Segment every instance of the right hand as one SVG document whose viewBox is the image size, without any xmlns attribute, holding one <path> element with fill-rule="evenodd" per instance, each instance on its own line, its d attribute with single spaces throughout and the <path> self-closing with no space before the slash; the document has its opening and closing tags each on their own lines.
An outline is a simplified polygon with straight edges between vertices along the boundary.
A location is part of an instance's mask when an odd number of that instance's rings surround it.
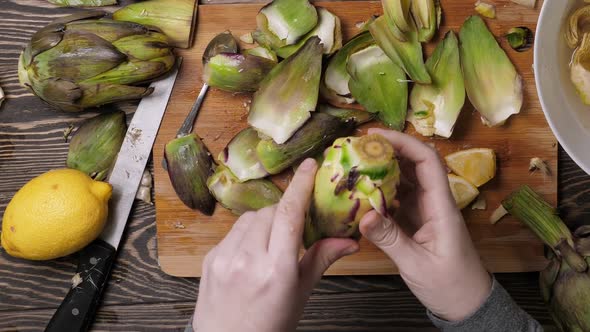
<svg viewBox="0 0 590 332">
<path fill-rule="evenodd" d="M 367 213 L 360 222 L 360 230 L 363 235 L 388 255 L 398 267 L 402 278 L 417 298 L 434 314 L 449 321 L 460 321 L 470 316 L 484 303 L 491 291 L 491 276 L 485 269 L 475 249 L 461 214 L 456 205 L 448 184 L 447 173 L 435 150 L 412 137 L 398 132 L 378 129 L 372 129 L 368 132 L 379 134 L 388 139 L 393 146 L 400 160 L 402 179 L 398 193 L 400 205 L 392 219 L 384 218 L 374 211 Z"/>
</svg>

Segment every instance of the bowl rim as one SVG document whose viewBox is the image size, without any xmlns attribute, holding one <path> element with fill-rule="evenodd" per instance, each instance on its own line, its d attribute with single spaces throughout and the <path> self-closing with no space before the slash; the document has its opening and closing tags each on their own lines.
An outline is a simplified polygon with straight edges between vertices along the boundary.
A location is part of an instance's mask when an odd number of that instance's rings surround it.
<svg viewBox="0 0 590 332">
<path fill-rule="evenodd" d="M 588 154 L 582 146 L 581 148 L 580 140 L 572 136 L 572 130 L 566 130 L 570 128 L 563 128 L 563 125 L 559 123 L 559 116 L 563 119 L 563 115 L 557 116 L 549 111 L 548 102 L 544 96 L 543 91 L 548 88 L 544 86 L 543 74 L 544 70 L 540 66 L 543 61 L 539 61 L 542 51 L 547 49 L 543 42 L 548 38 L 536 38 L 539 36 L 544 36 L 550 31 L 545 31 L 547 24 L 544 24 L 545 21 L 550 19 L 552 15 L 555 16 L 550 7 L 553 4 L 558 2 L 544 1 L 539 17 L 535 34 L 534 51 L 534 59 L 533 64 L 536 89 L 541 106 L 546 119 L 553 133 L 564 150 L 573 161 L 588 174 L 590 174 L 590 155 L 585 158 L 580 157 Z M 558 3 L 567 4 L 567 1 L 561 2 Z M 552 47 L 556 48 L 554 44 Z M 560 134 L 560 128 L 562 131 Z"/>
</svg>

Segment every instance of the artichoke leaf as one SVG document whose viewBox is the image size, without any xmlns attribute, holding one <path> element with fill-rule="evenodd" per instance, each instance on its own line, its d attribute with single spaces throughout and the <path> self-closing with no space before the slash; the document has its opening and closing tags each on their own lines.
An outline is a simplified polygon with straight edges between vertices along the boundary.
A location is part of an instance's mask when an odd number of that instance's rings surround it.
<svg viewBox="0 0 590 332">
<path fill-rule="evenodd" d="M 260 84 L 259 90 L 254 94 L 248 118 L 248 123 L 261 133 L 272 138 L 278 145 L 287 141 L 309 118 L 311 112 L 315 110 L 318 98 L 322 59 L 322 48 L 319 38 L 314 36 L 307 41 L 303 47 L 290 57 L 281 62 L 273 68 Z"/>
<path fill-rule="evenodd" d="M 225 53 L 221 53 L 209 59 L 205 65 L 203 71 L 203 79 L 209 86 L 232 92 L 253 92 L 257 90 L 261 81 L 262 81 L 277 63 L 274 61 L 260 56 L 245 54 Z"/>
<path fill-rule="evenodd" d="M 258 133 L 253 128 L 246 128 L 238 133 L 228 144 L 226 148 L 218 155 L 218 160 L 228 168 L 235 176 L 240 183 L 248 180 L 262 178 L 268 175 L 268 173 L 264 168 L 258 159 L 256 150 L 260 140 Z"/>
<path fill-rule="evenodd" d="M 291 45 L 298 41 L 302 37 L 313 29 L 318 24 L 318 14 L 316 8 L 307 0 L 275 0 L 262 8 L 257 16 L 257 29 L 253 34 L 254 39 L 261 45 L 276 50 L 282 46 Z"/>
</svg>

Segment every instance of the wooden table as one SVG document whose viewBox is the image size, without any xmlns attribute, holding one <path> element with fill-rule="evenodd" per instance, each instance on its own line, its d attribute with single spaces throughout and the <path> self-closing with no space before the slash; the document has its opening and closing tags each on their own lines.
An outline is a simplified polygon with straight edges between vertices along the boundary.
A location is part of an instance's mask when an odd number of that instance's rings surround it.
<svg viewBox="0 0 590 332">
<path fill-rule="evenodd" d="M 8 99 L 0 110 L 0 217 L 15 192 L 30 179 L 48 170 L 64 166 L 68 146 L 63 137 L 63 130 L 93 114 L 57 113 L 19 85 L 16 72 L 18 55 L 33 33 L 54 18 L 76 10 L 58 9 L 42 0 L 0 0 L 0 84 L 8 95 Z M 93 327 L 94 331 L 181 331 L 192 313 L 199 286 L 198 279 L 171 278 L 159 269 L 156 251 L 154 207 L 144 203 L 138 203 L 134 206 L 125 238 Z M 311 331 L 424 331 L 435 330 L 425 315 L 425 309 L 409 291 L 398 276 L 339 277 L 324 278 L 315 291 L 306 307 L 299 329 Z M 0 331 L 41 331 L 69 289 L 77 260 L 75 255 L 47 262 L 31 262 L 13 258 L 0 249 Z M 559 183 L 560 212 L 571 226 L 582 224 L 590 212 L 590 179 L 560 148 Z M 553 325 L 542 302 L 537 283 L 537 273 L 501 274 L 496 276 L 520 305 L 550 330 Z M 129 113 L 133 112 L 136 103 L 126 103 L 118 106 Z M 211 0 L 206 3 L 219 3 L 227 0 Z"/>
</svg>

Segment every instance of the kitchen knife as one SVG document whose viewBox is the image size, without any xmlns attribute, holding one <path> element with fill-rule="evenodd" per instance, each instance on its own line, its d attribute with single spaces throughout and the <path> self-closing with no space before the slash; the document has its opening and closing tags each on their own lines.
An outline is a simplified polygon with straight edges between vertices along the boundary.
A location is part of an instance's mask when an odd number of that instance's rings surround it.
<svg viewBox="0 0 590 332">
<path fill-rule="evenodd" d="M 182 59 L 179 57 L 174 68 L 168 76 L 161 80 L 151 83 L 150 87 L 154 88 L 154 93 L 142 99 L 132 119 L 108 181 L 114 187 L 110 203 L 108 220 L 104 230 L 95 241 L 81 251 L 77 271 L 77 275 L 80 282 L 72 287 L 46 327 L 45 332 L 72 332 L 87 331 L 93 320 L 103 290 L 106 286 L 112 265 L 130 213 L 131 208 L 152 148 L 157 133 L 177 76 Z"/>
</svg>

